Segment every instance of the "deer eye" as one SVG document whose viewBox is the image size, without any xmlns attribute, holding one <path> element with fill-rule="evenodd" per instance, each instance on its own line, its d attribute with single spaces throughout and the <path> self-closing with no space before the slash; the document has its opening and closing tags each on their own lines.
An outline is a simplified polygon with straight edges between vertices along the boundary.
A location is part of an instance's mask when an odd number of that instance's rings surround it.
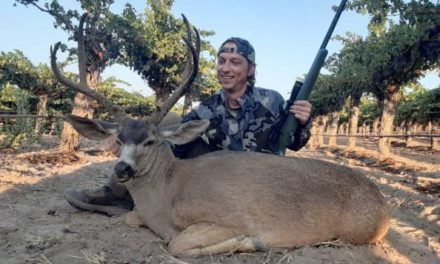
<svg viewBox="0 0 440 264">
<path fill-rule="evenodd" d="M 121 146 L 122 144 L 122 142 L 118 139 L 117 138 L 116 143 L 117 145 Z"/>
<path fill-rule="evenodd" d="M 149 146 L 151 146 L 154 142 L 154 140 L 149 140 L 144 143 L 144 147 Z"/>
</svg>

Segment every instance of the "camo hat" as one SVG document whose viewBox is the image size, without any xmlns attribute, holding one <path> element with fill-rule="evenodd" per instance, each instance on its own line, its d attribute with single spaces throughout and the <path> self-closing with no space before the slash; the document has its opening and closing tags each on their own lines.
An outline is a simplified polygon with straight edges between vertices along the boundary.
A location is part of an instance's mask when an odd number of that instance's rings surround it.
<svg viewBox="0 0 440 264">
<path fill-rule="evenodd" d="M 232 37 L 223 42 L 218 52 L 217 56 L 221 54 L 222 52 L 229 53 L 235 53 L 239 54 L 245 58 L 249 62 L 247 63 L 255 65 L 255 51 L 252 45 L 246 40 L 241 38 L 236 37 Z M 236 44 L 236 48 L 234 48 L 224 47 L 225 44 L 230 42 Z"/>
</svg>

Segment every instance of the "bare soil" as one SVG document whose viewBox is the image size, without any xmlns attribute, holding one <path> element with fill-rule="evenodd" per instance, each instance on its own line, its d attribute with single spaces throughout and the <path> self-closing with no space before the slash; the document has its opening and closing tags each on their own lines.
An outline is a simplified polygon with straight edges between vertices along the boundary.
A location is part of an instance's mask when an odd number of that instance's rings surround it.
<svg viewBox="0 0 440 264">
<path fill-rule="evenodd" d="M 349 166 L 362 171 L 377 184 L 393 209 L 392 226 L 383 243 L 375 245 L 354 246 L 336 241 L 331 241 L 312 246 L 305 246 L 289 250 L 277 250 L 247 254 L 234 254 L 196 258 L 174 258 L 167 253 L 166 247 L 158 237 L 146 228 L 130 227 L 124 224 L 123 217 L 108 217 L 104 215 L 79 211 L 71 207 L 62 196 L 63 190 L 69 187 L 92 188 L 100 186 L 105 183 L 115 161 L 114 157 L 103 151 L 101 146 L 88 141 L 84 141 L 85 149 L 77 154 L 61 154 L 56 151 L 56 138 L 45 138 L 41 144 L 18 150 L 0 150 L 0 264 L 29 263 L 235 263 L 414 263 L 427 264 L 440 263 L 440 153 L 427 150 L 409 150 L 393 148 L 393 152 L 401 154 L 384 161 L 378 159 L 378 153 L 368 147 L 351 151 L 346 151 L 340 148 L 312 150 L 304 149 L 296 153 L 289 154 L 323 159 Z"/>
</svg>

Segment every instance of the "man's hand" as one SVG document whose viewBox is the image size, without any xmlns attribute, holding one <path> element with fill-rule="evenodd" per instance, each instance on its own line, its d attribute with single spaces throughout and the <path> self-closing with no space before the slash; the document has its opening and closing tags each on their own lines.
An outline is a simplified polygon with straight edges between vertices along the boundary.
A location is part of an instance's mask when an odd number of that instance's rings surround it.
<svg viewBox="0 0 440 264">
<path fill-rule="evenodd" d="M 114 134 L 107 139 L 106 144 L 106 149 L 116 156 L 119 157 L 120 151 L 120 146 L 117 142 L 116 140 L 117 138 L 117 134 Z"/>
<path fill-rule="evenodd" d="M 305 125 L 309 119 L 311 114 L 312 106 L 308 101 L 304 100 L 298 100 L 294 102 L 294 104 L 290 107 L 289 112 L 291 113 L 296 117 L 301 125 Z"/>
</svg>

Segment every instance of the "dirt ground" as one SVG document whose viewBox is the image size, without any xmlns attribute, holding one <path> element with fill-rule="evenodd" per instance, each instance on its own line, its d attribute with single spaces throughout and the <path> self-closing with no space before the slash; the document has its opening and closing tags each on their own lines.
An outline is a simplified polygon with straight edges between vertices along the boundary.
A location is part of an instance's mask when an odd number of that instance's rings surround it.
<svg viewBox="0 0 440 264">
<path fill-rule="evenodd" d="M 174 258 L 168 254 L 161 240 L 146 228 L 129 227 L 123 223 L 123 217 L 109 217 L 95 213 L 81 212 L 71 207 L 62 197 L 63 190 L 68 187 L 91 188 L 99 186 L 105 183 L 115 161 L 114 157 L 103 151 L 100 145 L 85 142 L 86 148 L 75 155 L 62 155 L 57 152 L 55 138 L 46 138 L 41 144 L 21 150 L 0 150 L 0 264 L 31 263 L 225 263 L 403 263 L 433 264 L 440 263 L 440 153 L 427 150 L 420 151 L 399 149 L 402 159 L 379 161 L 374 150 L 366 149 L 350 152 L 339 149 L 302 150 L 294 155 L 323 159 L 353 167 L 362 171 L 378 185 L 393 210 L 392 226 L 383 243 L 376 245 L 355 246 L 334 241 L 289 250 L 273 251 L 259 253 L 226 255 L 197 258 Z"/>
</svg>

